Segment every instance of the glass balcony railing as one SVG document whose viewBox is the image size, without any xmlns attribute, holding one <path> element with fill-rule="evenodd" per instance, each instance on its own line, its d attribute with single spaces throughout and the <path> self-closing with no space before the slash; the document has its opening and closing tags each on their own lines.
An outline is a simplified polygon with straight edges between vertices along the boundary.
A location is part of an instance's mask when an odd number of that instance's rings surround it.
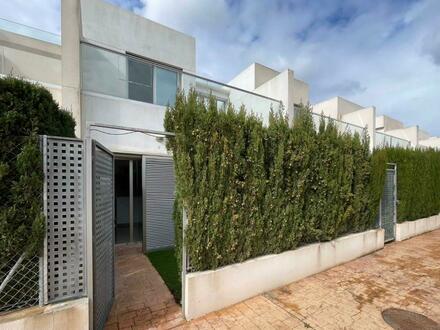
<svg viewBox="0 0 440 330">
<path fill-rule="evenodd" d="M 247 112 L 251 112 L 261 117 L 264 123 L 268 123 L 270 110 L 278 111 L 281 106 L 281 102 L 277 100 L 231 86 L 218 82 L 187 73 L 182 73 L 181 87 L 184 92 L 187 92 L 192 89 L 195 89 L 200 96 L 207 99 L 212 95 L 217 101 L 217 105 L 220 107 L 226 107 L 228 103 L 232 104 L 237 111 L 241 106 L 245 107 Z"/>
<path fill-rule="evenodd" d="M 392 136 L 381 132 L 375 132 L 375 148 L 393 147 L 397 147 L 406 148 L 410 147 L 410 141 Z"/>
<path fill-rule="evenodd" d="M 315 113 L 312 112 L 312 118 L 316 129 L 319 129 L 320 124 L 323 119 L 326 125 L 331 121 L 332 121 L 340 133 L 349 133 L 354 136 L 357 132 L 361 138 L 364 136 L 366 129 L 364 127 L 349 123 L 329 117 L 321 114 Z"/>
<path fill-rule="evenodd" d="M 0 18 L 0 30 L 3 30 L 21 35 L 35 39 L 58 45 L 61 45 L 61 36 L 57 34 L 49 32 L 39 29 Z"/>
</svg>

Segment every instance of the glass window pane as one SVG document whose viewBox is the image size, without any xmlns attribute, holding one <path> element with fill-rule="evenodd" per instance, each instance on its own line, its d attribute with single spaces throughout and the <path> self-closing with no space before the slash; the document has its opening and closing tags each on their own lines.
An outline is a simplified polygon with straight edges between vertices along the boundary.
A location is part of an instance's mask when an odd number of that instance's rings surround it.
<svg viewBox="0 0 440 330">
<path fill-rule="evenodd" d="M 173 106 L 175 102 L 177 90 L 177 72 L 164 69 L 159 67 L 155 67 L 155 73 L 156 95 L 156 99 L 155 103 L 161 105 L 166 106 L 168 105 Z"/>
<path fill-rule="evenodd" d="M 217 109 L 220 110 L 225 110 L 226 108 L 226 102 L 223 100 L 221 100 L 217 99 Z"/>
<path fill-rule="evenodd" d="M 85 44 L 81 44 L 81 68 L 82 88 L 87 91 L 105 94 L 123 98 L 127 98 L 127 83 L 126 72 L 127 66 L 126 59 L 124 56 Z"/>
<path fill-rule="evenodd" d="M 145 102 L 153 103 L 153 65 L 128 57 L 128 76 L 129 84 L 128 93 L 130 99 Z"/>
</svg>

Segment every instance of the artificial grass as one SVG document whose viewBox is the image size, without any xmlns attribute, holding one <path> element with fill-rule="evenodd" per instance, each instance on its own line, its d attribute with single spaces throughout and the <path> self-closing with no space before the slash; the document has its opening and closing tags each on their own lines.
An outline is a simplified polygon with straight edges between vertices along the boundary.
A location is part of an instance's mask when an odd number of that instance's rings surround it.
<svg viewBox="0 0 440 330">
<path fill-rule="evenodd" d="M 166 249 L 147 253 L 148 258 L 158 272 L 173 295 L 176 301 L 176 302 L 180 304 L 181 296 L 181 284 L 180 277 L 178 271 L 177 263 L 175 255 L 175 251 L 174 247 L 169 249 Z"/>
</svg>

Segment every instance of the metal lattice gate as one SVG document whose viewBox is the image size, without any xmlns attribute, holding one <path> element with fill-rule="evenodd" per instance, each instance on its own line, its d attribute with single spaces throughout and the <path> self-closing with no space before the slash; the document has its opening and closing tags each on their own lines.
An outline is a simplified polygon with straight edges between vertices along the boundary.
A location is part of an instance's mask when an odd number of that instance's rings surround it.
<svg viewBox="0 0 440 330">
<path fill-rule="evenodd" d="M 380 208 L 380 227 L 385 230 L 385 242 L 391 241 L 395 239 L 396 208 L 396 196 L 397 191 L 396 182 L 396 164 L 389 164 L 389 168 L 387 168 L 386 172 L 384 188 L 381 201 Z"/>
<path fill-rule="evenodd" d="M 56 137 L 43 136 L 42 142 L 44 173 L 45 177 L 44 184 L 44 211 L 46 218 L 46 236 L 44 244 L 44 303 L 48 303 L 86 295 L 86 274 L 85 269 L 86 265 L 85 254 L 84 187 L 84 145 L 82 140 Z"/>
<path fill-rule="evenodd" d="M 93 142 L 92 145 L 93 209 L 93 297 L 94 329 L 103 329 L 108 315 L 112 307 L 114 295 L 114 158 L 112 154 L 97 142 Z"/>
<path fill-rule="evenodd" d="M 142 165 L 144 216 L 144 250 L 148 251 L 160 249 L 175 245 L 174 223 L 172 217 L 175 197 L 175 181 L 173 160 L 168 157 L 143 156 Z"/>
</svg>

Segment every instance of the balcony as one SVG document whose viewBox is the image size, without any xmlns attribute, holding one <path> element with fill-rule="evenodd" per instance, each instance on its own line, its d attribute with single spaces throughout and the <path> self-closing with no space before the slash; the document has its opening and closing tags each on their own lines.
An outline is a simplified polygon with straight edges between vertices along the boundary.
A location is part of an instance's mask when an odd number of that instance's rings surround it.
<svg viewBox="0 0 440 330">
<path fill-rule="evenodd" d="M 243 104 L 248 111 L 258 115 L 267 123 L 271 108 L 276 111 L 282 106 L 279 101 L 189 73 L 170 67 L 128 54 L 122 54 L 82 42 L 81 49 L 81 69 L 82 89 L 85 91 L 118 97 L 163 106 L 174 105 L 177 90 L 182 89 L 186 94 L 192 89 L 196 90 L 200 97 L 206 99 L 212 96 L 216 98 L 219 108 L 225 108 L 229 102 L 238 110 Z"/>
<path fill-rule="evenodd" d="M 61 35 L 52 33 L 39 29 L 0 18 L 0 30 L 3 30 L 17 34 L 27 37 L 58 45 L 61 45 Z"/>
<path fill-rule="evenodd" d="M 375 148 L 394 147 L 406 148 L 410 147 L 410 141 L 392 136 L 381 132 L 375 132 Z"/>
</svg>

